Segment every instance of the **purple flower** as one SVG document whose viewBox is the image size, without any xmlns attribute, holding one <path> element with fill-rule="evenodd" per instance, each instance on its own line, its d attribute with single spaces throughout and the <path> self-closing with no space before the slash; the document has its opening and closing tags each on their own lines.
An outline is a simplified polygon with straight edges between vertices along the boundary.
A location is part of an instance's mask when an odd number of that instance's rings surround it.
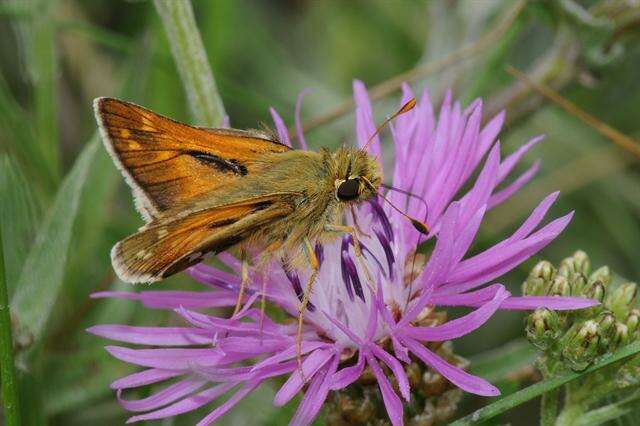
<svg viewBox="0 0 640 426">
<path fill-rule="evenodd" d="M 463 336 L 484 324 L 499 309 L 577 309 L 597 304 L 587 299 L 564 297 L 512 297 L 502 284 L 491 283 L 550 243 L 569 223 L 572 213 L 540 225 L 559 193 L 549 194 L 512 235 L 480 253 L 465 257 L 487 210 L 503 202 L 534 176 L 538 163 L 508 183 L 504 183 L 519 159 L 542 138 L 536 137 L 502 160 L 497 137 L 505 116 L 502 112 L 481 127 L 482 100 L 476 100 L 465 109 L 447 93 L 437 118 L 426 90 L 413 110 L 397 118 L 390 128 L 395 151 L 392 185 L 418 197 L 391 190 L 386 195 L 395 204 L 430 225 L 434 247 L 428 259 L 413 252 L 425 239 L 404 217 L 383 202 L 375 201 L 356 210 L 359 226 L 370 235 L 361 237 L 364 263 L 356 257 L 350 236 L 318 248 L 322 262 L 305 320 L 302 348 L 302 367 L 307 388 L 291 424 L 308 424 L 314 419 L 330 391 L 345 388 L 358 379 L 367 365 L 375 376 L 390 419 L 394 425 L 402 424 L 403 402 L 411 399 L 410 385 L 403 366 L 412 354 L 464 391 L 491 397 L 500 394 L 495 386 L 446 362 L 426 347 L 426 343 L 450 340 Z M 235 306 L 240 278 L 240 261 L 227 254 L 218 256 L 234 273 L 201 264 L 190 269 L 188 273 L 208 288 L 204 291 L 99 292 L 93 297 L 117 297 L 140 301 L 147 308 L 174 310 L 185 321 L 182 327 L 138 327 L 122 325 L 99 325 L 88 330 L 94 334 L 127 343 L 152 346 L 141 350 L 109 345 L 106 349 L 117 358 L 145 369 L 115 381 L 112 385 L 125 409 L 141 413 L 129 418 L 130 422 L 174 416 L 211 403 L 214 408 L 199 424 L 211 424 L 269 377 L 287 376 L 272 402 L 278 406 L 286 404 L 305 387 L 296 366 L 296 326 L 294 322 L 276 323 L 253 306 L 265 285 L 267 299 L 295 319 L 307 271 L 285 272 L 275 261 L 266 274 L 255 273 L 242 310 L 233 319 L 208 314 L 202 309 Z M 375 130 L 370 102 L 362 82 L 354 82 L 357 142 L 361 147 Z M 432 327 L 417 326 L 422 311 L 432 306 L 461 306 L 473 308 L 467 315 Z M 146 398 L 131 401 L 122 397 L 125 390 L 167 381 L 171 383 Z M 274 109 L 270 110 L 283 143 L 290 144 L 287 128 Z M 297 140 L 303 149 L 306 145 L 299 121 L 300 96 L 296 108 Z M 396 378 L 399 396 L 383 371 L 384 364 Z M 368 148 L 373 155 L 382 154 L 378 137 Z M 414 96 L 406 85 L 401 105 Z M 214 402 L 229 391 L 235 392 L 223 403 Z M 468 181 L 477 168 L 479 172 L 474 182 Z M 471 188 L 461 194 L 464 184 Z"/>
</svg>

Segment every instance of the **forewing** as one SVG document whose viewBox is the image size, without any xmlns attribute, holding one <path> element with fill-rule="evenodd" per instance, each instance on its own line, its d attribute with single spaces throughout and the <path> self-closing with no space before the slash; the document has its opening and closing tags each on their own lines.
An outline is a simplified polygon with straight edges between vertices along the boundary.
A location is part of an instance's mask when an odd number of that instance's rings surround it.
<svg viewBox="0 0 640 426">
<path fill-rule="evenodd" d="M 154 282 L 172 275 L 200 262 L 206 253 L 219 253 L 248 238 L 253 232 L 273 222 L 284 218 L 293 211 L 294 205 L 290 195 L 275 194 L 267 196 L 256 197 L 242 202 L 201 210 L 171 221 L 151 222 L 137 233 L 117 243 L 111 251 L 112 264 L 119 277 L 125 282 Z"/>
<path fill-rule="evenodd" d="M 180 123 L 134 104 L 110 98 L 99 98 L 94 101 L 95 115 L 106 147 L 133 190 L 137 208 L 146 220 L 161 216 L 162 212 L 176 205 L 186 205 L 208 193 L 248 174 L 258 172 L 264 165 L 264 154 L 287 152 L 289 147 L 260 132 L 244 131 L 229 129 L 211 129 L 195 127 Z"/>
</svg>

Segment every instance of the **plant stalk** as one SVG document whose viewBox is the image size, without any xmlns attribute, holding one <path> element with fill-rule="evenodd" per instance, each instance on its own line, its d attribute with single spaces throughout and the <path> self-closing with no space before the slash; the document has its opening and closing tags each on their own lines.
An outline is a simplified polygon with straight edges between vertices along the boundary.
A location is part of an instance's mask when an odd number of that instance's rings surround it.
<svg viewBox="0 0 640 426">
<path fill-rule="evenodd" d="M 555 424 L 558 410 L 558 404 L 559 388 L 557 388 L 547 392 L 543 394 L 541 398 L 540 425 L 543 426 L 552 426 Z"/>
<path fill-rule="evenodd" d="M 190 0 L 155 0 L 154 4 L 160 16 L 168 38 L 171 50 L 185 89 L 192 114 L 199 125 L 214 127 L 220 126 L 225 116 L 225 110 L 215 82 L 195 19 Z"/>
<path fill-rule="evenodd" d="M 0 227 L 0 372 L 2 384 L 2 397 L 4 409 L 5 423 L 8 426 L 17 426 L 21 425 L 20 418 L 18 392 L 15 367 L 13 353 L 13 343 L 10 310 L 8 299 L 1 230 Z"/>
</svg>

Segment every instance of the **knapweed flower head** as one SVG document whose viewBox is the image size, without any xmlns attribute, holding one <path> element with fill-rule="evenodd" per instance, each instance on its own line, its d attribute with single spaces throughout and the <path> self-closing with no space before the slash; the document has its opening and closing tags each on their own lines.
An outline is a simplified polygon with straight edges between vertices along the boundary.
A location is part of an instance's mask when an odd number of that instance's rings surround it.
<svg viewBox="0 0 640 426">
<path fill-rule="evenodd" d="M 278 376 L 286 378 L 272 402 L 280 407 L 300 393 L 304 395 L 290 424 L 308 424 L 315 418 L 330 392 L 350 386 L 366 372 L 374 375 L 391 424 L 403 424 L 403 402 L 412 399 L 411 387 L 404 366 L 416 361 L 435 371 L 462 390 L 484 396 L 499 395 L 498 388 L 452 364 L 428 348 L 429 343 L 452 340 L 472 332 L 486 322 L 498 309 L 578 309 L 597 303 L 584 298 L 548 296 L 513 297 L 497 279 L 550 243 L 570 223 L 571 213 L 540 225 L 559 193 L 547 195 L 513 234 L 478 254 L 466 256 L 486 212 L 507 199 L 535 175 L 538 163 L 513 180 L 508 178 L 520 158 L 542 138 L 534 138 L 505 158 L 501 158 L 498 135 L 504 120 L 502 112 L 482 126 L 482 102 L 478 99 L 465 108 L 447 92 L 437 117 L 426 89 L 413 110 L 397 118 L 391 126 L 394 168 L 387 172 L 392 186 L 406 192 L 390 191 L 385 194 L 395 205 L 431 226 L 426 239 L 405 217 L 378 199 L 357 209 L 357 226 L 367 234 L 360 236 L 364 261 L 356 257 L 350 235 L 316 248 L 321 264 L 304 320 L 301 375 L 298 369 L 295 320 L 308 271 L 285 271 L 276 261 L 265 271 L 256 271 L 242 309 L 232 318 L 213 315 L 206 309 L 235 306 L 240 282 L 240 261 L 227 254 L 217 256 L 232 272 L 201 264 L 191 268 L 188 273 L 207 288 L 202 291 L 99 292 L 95 297 L 119 297 L 138 301 L 149 308 L 174 310 L 185 322 L 180 327 L 138 327 L 123 325 L 102 325 L 90 328 L 92 333 L 126 343 L 153 346 L 149 348 L 106 347 L 113 356 L 144 369 L 112 383 L 123 408 L 140 413 L 130 418 L 129 422 L 170 417 L 207 405 L 212 408 L 199 424 L 212 424 L 267 379 Z M 371 105 L 363 83 L 355 81 L 356 141 L 362 147 L 375 131 Z M 471 313 L 437 325 L 425 325 L 424 319 L 435 307 L 469 306 Z M 257 303 L 264 287 L 267 300 L 292 318 L 278 323 L 268 316 L 263 317 Z M 125 399 L 123 391 L 162 382 L 168 384 L 144 399 Z M 281 117 L 271 110 L 282 143 L 290 144 L 289 135 Z M 299 118 L 300 97 L 296 109 L 297 139 L 302 149 L 307 149 Z M 382 159 L 381 139 L 376 136 L 368 151 Z M 417 245 L 432 239 L 431 253 L 416 253 Z M 401 106 L 415 95 L 405 85 Z M 232 393 L 224 402 L 217 402 L 226 393 Z"/>
</svg>

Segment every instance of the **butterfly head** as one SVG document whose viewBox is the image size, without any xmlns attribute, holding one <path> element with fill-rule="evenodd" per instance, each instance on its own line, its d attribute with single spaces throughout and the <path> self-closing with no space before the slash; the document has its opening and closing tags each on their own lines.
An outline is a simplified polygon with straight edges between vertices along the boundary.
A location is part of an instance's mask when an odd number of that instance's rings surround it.
<svg viewBox="0 0 640 426">
<path fill-rule="evenodd" d="M 382 175 L 378 161 L 364 151 L 353 148 L 347 148 L 345 147 L 338 150 L 334 155 L 335 167 L 334 177 L 335 197 L 337 201 L 346 203 L 353 202 L 360 202 L 368 200 L 375 196 L 382 180 Z"/>
</svg>

